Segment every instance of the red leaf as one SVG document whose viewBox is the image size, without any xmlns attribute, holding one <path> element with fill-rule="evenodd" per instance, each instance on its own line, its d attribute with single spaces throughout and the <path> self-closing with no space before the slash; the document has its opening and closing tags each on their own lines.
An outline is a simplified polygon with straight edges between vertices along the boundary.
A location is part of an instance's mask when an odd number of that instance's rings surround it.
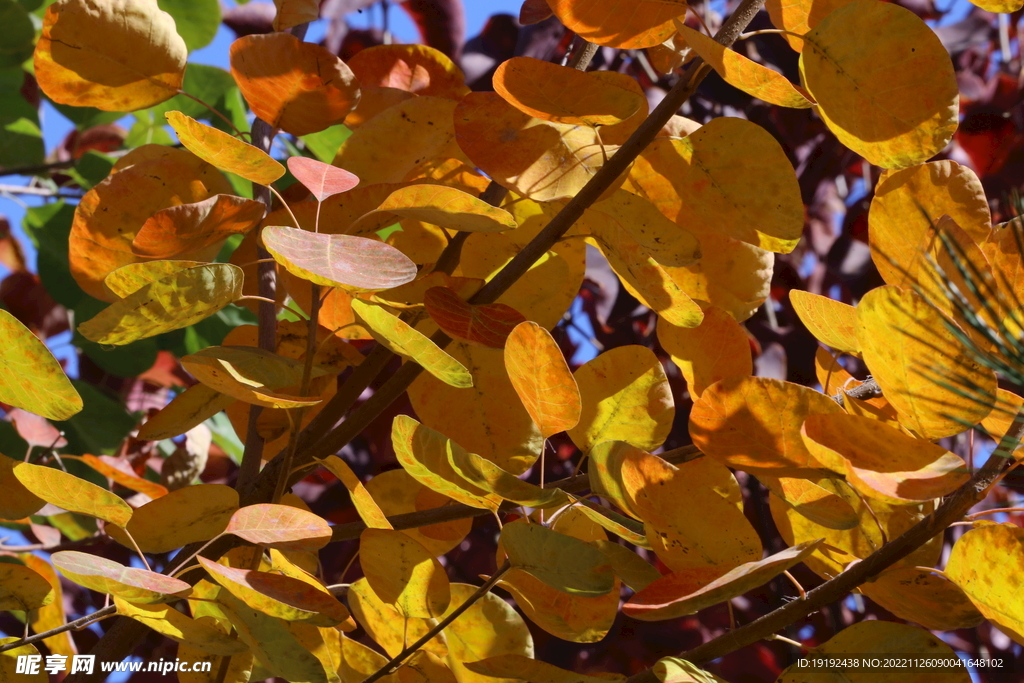
<svg viewBox="0 0 1024 683">
<path fill-rule="evenodd" d="M 358 185 L 360 179 L 352 173 L 328 164 L 307 157 L 292 157 L 287 160 L 287 167 L 300 183 L 308 189 L 319 202 L 330 196 L 349 191 Z"/>
<path fill-rule="evenodd" d="M 445 287 L 432 287 L 426 291 L 424 301 L 427 312 L 443 331 L 454 338 L 461 339 L 492 348 L 503 348 L 507 338 L 514 328 L 526 318 L 508 305 L 498 303 L 482 305 L 471 305 L 464 301 L 453 291 Z"/>
</svg>

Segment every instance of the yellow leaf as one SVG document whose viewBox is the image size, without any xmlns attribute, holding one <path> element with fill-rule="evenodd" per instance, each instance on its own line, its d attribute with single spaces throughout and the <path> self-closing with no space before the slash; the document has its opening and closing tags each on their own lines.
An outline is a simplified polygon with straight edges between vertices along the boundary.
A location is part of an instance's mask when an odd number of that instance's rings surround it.
<svg viewBox="0 0 1024 683">
<path fill-rule="evenodd" d="M 88 0 L 63 0 L 48 7 L 43 22 L 43 31 L 34 54 L 34 70 L 41 89 L 56 102 L 78 107 L 91 106 L 106 111 L 132 111 L 153 106 L 176 95 L 182 86 L 187 57 L 186 45 L 176 32 L 173 17 L 160 10 L 155 0 L 113 0 L 97 4 Z"/>
<path fill-rule="evenodd" d="M 634 115 L 645 103 L 644 95 L 632 78 L 616 72 L 601 71 L 587 72 L 529 57 L 514 57 L 499 65 L 492 78 L 495 91 L 507 102 L 529 116 L 558 123 L 591 126 L 611 126 L 622 122 Z"/>
<path fill-rule="evenodd" d="M 991 215 L 984 189 L 977 175 L 969 168 L 950 160 L 940 160 L 897 171 L 885 170 L 879 178 L 868 214 L 869 242 L 873 261 L 887 284 L 907 286 L 917 281 L 919 270 L 927 265 L 922 247 L 942 216 L 948 216 L 980 244 L 985 242 L 992 229 Z M 1016 242 L 1011 240 L 1016 251 Z"/>
<path fill-rule="evenodd" d="M 22 462 L 14 466 L 14 475 L 29 491 L 46 501 L 70 512 L 76 512 L 98 518 L 123 528 L 132 517 L 132 509 L 119 497 L 107 490 L 64 471 Z"/>
<path fill-rule="evenodd" d="M 801 52 L 804 48 L 804 40 L 800 36 L 805 34 L 833 11 L 852 1 L 849 0 L 766 0 L 765 5 L 772 23 L 776 28 L 785 30 L 798 35 L 784 34 L 785 39 L 796 52 Z"/>
<path fill-rule="evenodd" d="M 670 657 L 661 658 L 651 669 L 661 683 L 726 683 L 724 680 L 698 667 L 687 660 Z"/>
<path fill-rule="evenodd" d="M 234 512 L 224 532 L 226 534 L 233 534 L 251 543 L 281 549 L 292 549 L 316 551 L 329 543 L 332 535 L 331 528 L 324 519 L 306 510 L 282 504 L 255 504 L 243 507 Z"/>
<path fill-rule="evenodd" d="M 996 379 L 993 372 L 980 366 L 946 327 L 948 323 L 915 292 L 892 286 L 885 286 L 869 291 L 858 304 L 858 337 L 864 360 L 888 401 L 895 407 L 902 424 L 925 439 L 935 439 L 959 433 L 989 415 L 996 398 Z M 959 395 L 956 391 L 968 391 L 970 398 Z"/>
<path fill-rule="evenodd" d="M 372 233 L 394 223 L 394 216 L 420 221 L 445 228 L 470 232 L 498 232 L 516 228 L 516 222 L 507 211 L 493 206 L 468 193 L 456 188 L 432 184 L 413 184 L 395 190 L 377 208 L 361 217 L 346 230 L 348 234 L 356 235 Z"/>
<path fill-rule="evenodd" d="M 218 484 L 203 484 L 181 488 L 136 509 L 126 528 L 144 552 L 156 554 L 170 552 L 191 543 L 207 541 L 223 532 L 239 504 L 238 494 L 232 487 Z"/>
<path fill-rule="evenodd" d="M 529 680 L 535 683 L 618 683 L 625 681 L 626 677 L 618 674 L 609 674 L 600 677 L 581 674 L 560 668 L 542 661 L 515 654 L 506 654 L 487 658 L 476 662 L 468 662 L 464 665 L 471 671 L 489 677 Z"/>
<path fill-rule="evenodd" d="M 228 567 L 201 557 L 196 558 L 212 579 L 245 605 L 264 614 L 290 622 L 299 622 L 316 626 L 333 627 L 349 618 L 348 609 L 322 586 L 281 574 Z"/>
<path fill-rule="evenodd" d="M 102 344 L 123 345 L 142 339 L 189 326 L 215 313 L 242 296 L 242 270 L 235 265 L 215 263 L 189 268 L 150 283 L 110 306 L 91 319 L 80 324 L 77 329 L 85 338 Z"/>
<path fill-rule="evenodd" d="M 984 620 L 984 616 L 976 609 L 962 589 L 943 574 L 915 567 L 903 567 L 887 570 L 871 581 L 862 584 L 859 588 L 861 592 L 898 617 L 910 621 L 918 623 L 931 630 L 952 630 L 975 627 Z"/>
<path fill-rule="evenodd" d="M 403 514 L 439 508 L 449 503 L 452 499 L 425 486 L 415 479 L 405 469 L 396 469 L 383 472 L 374 477 L 366 484 L 366 488 L 380 507 L 383 513 L 390 517 Z M 443 555 L 459 544 L 469 532 L 472 526 L 472 519 L 466 518 L 424 526 L 400 530 L 404 533 L 420 543 L 435 557 Z"/>
<path fill-rule="evenodd" d="M 780 73 L 753 61 L 733 50 L 727 48 L 713 39 L 677 21 L 677 28 L 689 47 L 701 57 L 729 84 L 750 95 L 767 103 L 789 108 L 810 108 L 814 103 L 807 98 L 803 92 L 791 83 Z"/>
<path fill-rule="evenodd" d="M 204 265 L 201 261 L 175 260 L 157 260 L 133 263 L 119 267 L 107 275 L 103 281 L 107 288 L 120 299 L 127 297 L 147 285 L 188 269 Z"/>
<path fill-rule="evenodd" d="M 346 462 L 337 456 L 331 455 L 324 459 L 317 459 L 317 462 L 327 469 L 342 482 L 343 486 L 348 490 L 353 503 L 358 513 L 368 528 L 383 529 L 392 529 L 392 526 L 369 492 Z"/>
<path fill-rule="evenodd" d="M 19 520 L 34 514 L 42 508 L 47 502 L 35 495 L 24 486 L 14 474 L 13 470 L 19 462 L 0 453 L 0 486 L 5 493 L 0 499 L 0 519 L 13 520 Z"/>
<path fill-rule="evenodd" d="M 427 487 L 472 507 L 479 507 L 496 510 L 500 503 L 500 498 L 484 491 L 457 474 L 448 458 L 449 449 L 454 451 L 462 448 L 439 433 L 404 415 L 395 416 L 392 426 L 392 443 L 397 459 L 407 473 Z"/>
<path fill-rule="evenodd" d="M 251 652 L 232 656 L 226 664 L 222 656 L 205 652 L 197 648 L 184 644 L 178 644 L 177 653 L 177 660 L 184 662 L 208 663 L 210 667 L 208 671 L 202 671 L 202 667 L 193 666 L 191 671 L 177 671 L 178 683 L 248 683 L 253 673 L 253 664 L 254 658 Z M 223 679 L 219 677 L 223 665 L 227 666 Z"/>
<path fill-rule="evenodd" d="M 799 563 L 819 546 L 822 541 L 816 540 L 789 548 L 763 559 L 745 563 L 728 571 L 708 582 L 695 579 L 694 573 L 686 571 L 667 575 L 659 578 L 644 589 L 638 592 L 623 605 L 623 614 L 642 621 L 660 621 L 697 613 L 701 610 L 732 599 L 763 585 L 778 575 Z"/>
<path fill-rule="evenodd" d="M 403 650 L 406 643 L 416 642 L 437 624 L 437 619 L 424 619 L 412 617 L 403 617 L 397 610 L 381 601 L 370 587 L 365 577 L 356 581 L 349 586 L 347 597 L 350 610 L 355 618 L 374 642 L 382 648 L 389 657 L 393 657 Z M 422 649 L 442 657 L 446 656 L 449 650 L 447 637 L 448 629 L 446 629 L 425 644 Z"/>
<path fill-rule="evenodd" d="M 256 184 L 269 185 L 283 176 L 286 169 L 262 150 L 222 131 L 202 123 L 178 111 L 171 111 L 164 115 L 177 134 L 181 143 L 200 158 L 221 170 L 233 173 Z"/>
<path fill-rule="evenodd" d="M 693 264 L 701 258 L 701 245 L 694 235 L 662 214 L 652 202 L 637 194 L 623 190 L 618 190 L 609 196 L 595 203 L 584 211 L 584 215 L 576 222 L 574 229 L 598 237 L 614 233 L 616 228 L 626 232 L 642 249 L 645 254 L 664 266 L 683 266 Z"/>
<path fill-rule="evenodd" d="M 529 414 L 545 439 L 576 426 L 580 418 L 581 402 L 579 390 L 561 351 L 548 331 L 535 323 L 527 321 L 518 325 L 509 336 L 504 349 L 504 361 L 511 382 Z"/>
<path fill-rule="evenodd" d="M 440 348 L 427 337 L 397 317 L 389 313 L 382 308 L 356 299 L 352 301 L 352 308 L 371 332 L 377 341 L 395 353 L 417 362 L 429 373 L 446 384 L 458 388 L 468 388 L 474 385 L 474 377 L 463 364 Z"/>
<path fill-rule="evenodd" d="M 271 125 L 297 136 L 315 133 L 342 122 L 359 100 L 358 84 L 351 70 L 338 57 L 322 46 L 302 41 L 286 31 L 264 35 L 247 35 L 233 42 L 230 48 L 230 70 L 246 101 L 257 116 Z M 360 178 L 367 179 L 361 173 L 355 172 Z"/>
<path fill-rule="evenodd" d="M 663 368 L 653 353 L 645 347 L 633 345 L 613 349 L 602 354 L 579 368 L 574 375 L 584 402 L 579 424 L 567 432 L 574 443 L 584 452 L 602 441 L 621 440 L 648 451 L 656 449 L 667 438 L 675 416 L 674 400 Z"/>
<path fill-rule="evenodd" d="M 1024 604 L 1017 598 L 1020 578 L 1024 569 L 1024 530 L 1007 524 L 989 524 L 970 530 L 955 543 L 944 573 L 966 593 L 976 608 L 1002 631 L 1019 643 L 1024 645 Z"/>
<path fill-rule="evenodd" d="M 627 547 L 611 541 L 598 539 L 592 543 L 603 553 L 613 569 L 614 574 L 635 592 L 642 590 L 661 577 L 661 573 L 652 565 L 643 559 L 635 552 Z M 591 508 L 581 507 L 579 509 L 585 513 Z"/>
<path fill-rule="evenodd" d="M 227 656 L 246 652 L 248 648 L 244 642 L 226 635 L 216 628 L 209 617 L 194 620 L 168 605 L 141 605 L 131 603 L 117 596 L 112 596 L 118 614 L 129 617 L 180 643 L 184 643 L 210 653 Z"/>
<path fill-rule="evenodd" d="M 500 542 L 513 567 L 524 571 L 539 579 L 549 586 L 563 592 L 586 597 L 594 597 L 606 594 L 613 589 L 614 577 L 603 553 L 584 542 L 540 525 L 518 520 L 505 525 L 502 529 Z"/>
<path fill-rule="evenodd" d="M 653 46 L 661 43 L 676 32 L 673 19 L 686 13 L 686 0 L 547 0 L 551 10 L 568 29 L 578 34 L 582 38 L 600 45 L 624 49 L 633 49 Z"/>
<path fill-rule="evenodd" d="M 53 420 L 66 420 L 81 411 L 84 405 L 82 399 L 55 358 L 43 342 L 9 312 L 0 309 L 0 337 L 3 341 L 0 347 L 0 401 Z"/>
<path fill-rule="evenodd" d="M 910 504 L 936 499 L 949 494 L 969 479 L 966 464 L 961 458 L 930 442 L 908 436 L 897 429 L 871 418 L 844 414 L 808 415 L 802 429 L 805 445 L 821 464 L 845 477 L 848 483 L 865 496 L 880 499 L 891 505 Z"/>
<path fill-rule="evenodd" d="M 419 543 L 403 533 L 389 529 L 368 529 L 360 535 L 360 562 L 370 587 L 382 602 L 395 607 L 402 616 L 427 619 L 440 617 L 448 608 L 451 598 L 448 578 L 442 565 Z"/>
<path fill-rule="evenodd" d="M 18 646 L 0 653 L 0 680 L 4 683 L 22 683 L 26 681 L 30 683 L 48 683 L 49 676 L 45 669 L 41 668 L 34 674 L 27 674 L 18 669 L 21 662 L 20 657 L 29 656 L 38 656 L 42 660 L 38 649 L 32 644 Z M 0 638 L 0 645 L 6 646 L 22 639 L 15 637 Z"/>
<path fill-rule="evenodd" d="M 837 351 L 853 354 L 859 354 L 859 344 L 856 333 L 856 309 L 852 306 L 823 296 L 800 290 L 792 289 L 789 293 L 791 304 L 803 323 L 816 339 Z"/>
<path fill-rule="evenodd" d="M 494 679 L 471 672 L 463 663 L 503 654 L 518 654 L 529 657 L 534 655 L 533 640 L 525 623 L 512 606 L 494 593 L 488 593 L 471 606 L 445 629 L 448 645 L 448 651 L 445 660 L 459 683 L 515 683 L 508 679 Z M 452 601 L 444 617 L 462 605 L 477 590 L 476 586 L 454 582 L 451 586 Z"/>
<path fill-rule="evenodd" d="M 382 668 L 387 664 L 388 659 L 373 649 L 355 640 L 343 636 L 341 643 L 341 656 L 342 662 L 338 672 L 343 683 L 359 683 Z M 379 679 L 387 683 L 398 683 L 394 675 L 388 675 Z"/>
<path fill-rule="evenodd" d="M 276 390 L 298 384 L 301 380 L 304 364 L 297 360 L 271 353 L 255 347 L 235 347 L 213 346 L 181 358 L 182 365 L 197 379 L 209 387 L 247 403 L 274 408 L 294 408 L 312 405 L 320 402 L 320 397 L 307 398 L 281 393 Z M 327 369 L 313 365 L 312 377 L 327 374 Z"/>
<path fill-rule="evenodd" d="M 653 202 L 662 213 L 701 240 L 702 253 L 711 253 L 712 247 L 704 241 L 707 233 L 723 234 L 773 252 L 788 253 L 795 248 L 803 233 L 804 211 L 796 176 L 789 159 L 775 138 L 761 127 L 749 121 L 733 118 L 716 118 L 684 138 L 657 138 L 642 154 L 625 188 Z M 751 185 L 760 188 L 755 194 L 749 191 Z M 758 158 L 758 164 L 749 164 L 750 158 Z"/>
<path fill-rule="evenodd" d="M 717 463 L 694 461 L 675 467 L 657 456 L 646 454 L 640 457 L 622 459 L 621 470 L 623 492 L 629 497 L 631 507 L 639 513 L 645 524 L 645 534 L 656 554 L 673 571 L 709 569 L 719 575 L 744 563 L 759 560 L 762 542 L 736 502 L 738 487 L 726 469 Z M 721 492 L 709 484 L 715 481 L 722 482 Z M 705 524 L 706 519 L 715 519 L 714 525 Z"/>
<path fill-rule="evenodd" d="M 728 466 L 746 470 L 768 469 L 777 471 L 820 467 L 804 445 L 799 431 L 808 414 L 843 413 L 842 408 L 830 398 L 804 386 L 769 378 L 732 376 L 709 387 L 695 403 L 690 415 L 689 430 L 694 443 L 705 454 Z"/>
<path fill-rule="evenodd" d="M 184 433 L 220 412 L 235 402 L 235 398 L 219 392 L 203 384 L 197 384 L 180 393 L 158 412 L 147 420 L 139 430 L 138 439 L 154 441 L 174 437 Z"/>
<path fill-rule="evenodd" d="M 522 480 L 480 456 L 458 447 L 453 448 L 450 439 L 447 444 L 447 455 L 452 468 L 458 475 L 478 488 L 512 502 L 529 507 L 546 508 L 563 505 L 567 502 L 565 495 L 558 489 L 544 489 Z"/>
<path fill-rule="evenodd" d="M 847 500 L 832 490 L 837 484 L 826 477 L 817 477 L 810 479 L 782 477 L 773 477 L 759 472 L 757 478 L 774 495 L 804 517 L 821 526 L 833 529 L 845 530 L 856 527 L 859 521 L 858 516 Z"/>
<path fill-rule="evenodd" d="M 678 327 L 665 321 L 659 321 L 656 330 L 659 342 L 682 372 L 692 396 L 698 398 L 712 384 L 728 377 L 752 375 L 753 369 L 749 338 L 745 329 L 725 310 L 716 306 L 706 306 L 703 311 L 703 320 L 697 328 Z"/>
<path fill-rule="evenodd" d="M 804 36 L 805 46 L 800 58 L 800 68 L 805 86 L 817 103 L 816 111 L 842 143 L 871 163 L 884 168 L 905 168 L 924 162 L 942 150 L 949 143 L 958 125 L 958 87 L 950 55 L 933 30 L 912 12 L 896 5 L 868 0 L 855 0 L 831 12 Z M 872 50 L 864 51 L 860 37 L 872 35 Z"/>
<path fill-rule="evenodd" d="M 627 459 L 641 459 L 649 455 L 646 451 L 623 441 L 604 441 L 595 445 L 586 453 L 589 460 L 588 472 L 593 493 L 603 496 L 622 510 L 636 519 L 641 519 L 640 512 L 634 508 L 631 500 L 623 487 L 622 474 L 622 464 Z"/>
<path fill-rule="evenodd" d="M 427 160 L 456 158 L 465 161 L 465 157 L 456 142 L 452 116 L 456 105 L 454 101 L 440 97 L 419 96 L 395 104 L 361 125 L 343 143 L 333 161 L 333 165 L 343 168 L 358 176 L 364 184 L 393 183 L 403 182 L 407 175 Z"/>
<path fill-rule="evenodd" d="M 858 519 L 856 527 L 841 529 L 831 528 L 818 524 L 775 496 L 769 496 L 772 517 L 783 539 L 791 546 L 824 538 L 824 543 L 811 555 L 804 560 L 807 567 L 825 579 L 839 575 L 851 561 L 866 558 L 883 545 L 882 528 L 887 539 L 894 539 L 919 521 L 935 507 L 930 503 L 918 506 L 909 505 L 889 506 L 884 501 L 875 499 L 866 502 L 843 481 L 822 479 L 816 483 L 841 497 L 850 505 Z M 931 566 L 937 561 L 942 550 L 942 535 L 939 534 L 893 566 Z"/>
<path fill-rule="evenodd" d="M 414 410 L 426 426 L 441 432 L 466 449 L 483 457 L 516 476 L 527 470 L 539 456 L 544 439 L 519 399 L 505 369 L 502 350 L 482 347 L 454 341 L 447 348 L 454 358 L 468 368 L 472 368 L 473 387 L 464 389 L 448 385 L 424 373 L 413 382 L 408 392 Z"/>
<path fill-rule="evenodd" d="M 957 653 L 939 638 L 926 630 L 890 621 L 873 620 L 856 623 L 842 630 L 825 643 L 809 650 L 807 658 L 834 658 L 857 657 L 869 653 L 883 660 L 889 658 L 935 658 L 939 661 L 957 659 Z M 825 683 L 969 683 L 972 679 L 966 667 L 954 666 L 911 671 L 888 668 L 861 668 L 852 670 L 828 669 L 810 674 Z M 782 672 L 776 683 L 800 683 L 809 679 L 808 669 L 794 664 Z"/>
<path fill-rule="evenodd" d="M 0 567 L 0 610 L 6 611 L 13 610 L 27 611 L 43 607 L 52 603 L 55 597 L 54 591 L 47 578 L 27 566 L 11 563 L 2 563 Z"/>
<path fill-rule="evenodd" d="M 45 578 L 49 583 L 53 591 L 53 601 L 28 614 L 29 624 L 35 633 L 41 633 L 64 626 L 67 622 L 64 612 L 64 604 L 60 578 L 50 563 L 40 557 L 30 553 L 22 553 L 18 557 L 29 568 Z M 47 638 L 42 641 L 52 654 L 64 655 L 70 657 L 78 653 L 75 643 L 71 636 L 69 630 Z"/>
<path fill-rule="evenodd" d="M 135 604 L 154 604 L 174 602 L 192 592 L 192 587 L 182 580 L 140 568 L 126 567 L 117 562 L 99 556 L 73 551 L 60 551 L 52 554 L 51 561 L 61 574 L 73 582 L 96 591 L 118 597 Z"/>
</svg>

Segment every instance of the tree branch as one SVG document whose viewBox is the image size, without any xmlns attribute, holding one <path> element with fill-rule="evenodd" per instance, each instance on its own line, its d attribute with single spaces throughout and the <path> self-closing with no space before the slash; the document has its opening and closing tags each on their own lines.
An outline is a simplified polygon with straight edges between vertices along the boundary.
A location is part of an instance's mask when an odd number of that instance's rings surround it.
<svg viewBox="0 0 1024 683">
<path fill-rule="evenodd" d="M 35 643 L 70 630 L 76 630 L 86 626 L 93 622 L 116 613 L 116 608 L 113 604 L 91 614 L 47 631 L 34 634 L 20 640 L 0 645 L 0 653 L 26 645 Z"/>
<path fill-rule="evenodd" d="M 806 593 L 806 599 L 793 601 L 733 631 L 728 632 L 698 647 L 683 653 L 678 656 L 698 665 L 706 663 L 770 636 L 802 618 L 843 597 L 855 588 L 905 557 L 961 518 L 975 505 L 983 500 L 991 487 L 1014 460 L 1012 453 L 1024 435 L 1024 408 L 1022 408 L 996 450 L 975 476 L 943 502 L 937 509 L 900 536 L 884 545 L 862 561 L 850 564 L 840 575 Z M 629 678 L 627 683 L 660 683 L 652 670 L 648 669 Z"/>
</svg>

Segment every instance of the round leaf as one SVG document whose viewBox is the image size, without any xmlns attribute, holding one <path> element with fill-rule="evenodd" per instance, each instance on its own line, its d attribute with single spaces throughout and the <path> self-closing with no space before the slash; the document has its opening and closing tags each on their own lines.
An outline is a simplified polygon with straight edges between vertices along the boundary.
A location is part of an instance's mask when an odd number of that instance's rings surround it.
<svg viewBox="0 0 1024 683">
<path fill-rule="evenodd" d="M 425 292 L 424 299 L 425 308 L 430 317 L 448 336 L 492 348 L 503 348 L 508 337 L 514 327 L 525 320 L 521 314 L 510 306 L 499 303 L 476 305 L 469 304 L 452 290 L 446 287 L 432 287 Z"/>
<path fill-rule="evenodd" d="M 381 601 L 394 606 L 402 616 L 421 618 L 440 617 L 448 608 L 451 598 L 449 582 L 443 566 L 419 543 L 403 533 L 389 529 L 366 529 L 361 534 L 359 547 L 361 565 L 371 588 Z"/>
<path fill-rule="evenodd" d="M 53 420 L 67 420 L 82 410 L 83 401 L 58 362 L 43 342 L 9 312 L 0 309 L 0 339 L 4 340 L 0 348 L 0 402 L 21 408 Z"/>
<path fill-rule="evenodd" d="M 588 41 L 605 46 L 626 49 L 652 47 L 662 43 L 677 31 L 672 20 L 686 13 L 686 0 L 547 0 L 551 10 L 566 27 Z"/>
<path fill-rule="evenodd" d="M 515 390 L 544 438 L 575 427 L 579 421 L 581 412 L 581 399 L 579 389 L 560 349 L 548 331 L 535 323 L 527 321 L 516 326 L 509 335 L 505 347 L 504 358 L 509 377 Z"/>
<path fill-rule="evenodd" d="M 52 603 L 55 597 L 53 589 L 47 579 L 27 566 L 11 563 L 0 563 L 0 611 L 19 610 L 26 611 L 38 608 Z"/>
<path fill-rule="evenodd" d="M 1001 630 L 1020 644 L 1024 644 L 1024 605 L 1018 597 L 1020 577 L 1024 571 L 1024 530 L 1010 525 L 988 524 L 967 532 L 955 544 L 949 558 L 945 572 L 946 576 L 964 591 L 978 610 Z"/>
</svg>

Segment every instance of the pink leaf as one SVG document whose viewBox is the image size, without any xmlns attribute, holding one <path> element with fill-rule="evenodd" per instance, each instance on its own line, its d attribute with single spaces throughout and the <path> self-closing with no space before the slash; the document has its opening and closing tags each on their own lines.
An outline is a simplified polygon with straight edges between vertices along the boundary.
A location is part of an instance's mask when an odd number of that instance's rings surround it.
<svg viewBox="0 0 1024 683">
<path fill-rule="evenodd" d="M 287 161 L 288 170 L 321 202 L 327 197 L 348 191 L 357 186 L 359 182 L 359 178 L 353 174 L 337 167 L 307 157 L 290 157 Z"/>
</svg>

